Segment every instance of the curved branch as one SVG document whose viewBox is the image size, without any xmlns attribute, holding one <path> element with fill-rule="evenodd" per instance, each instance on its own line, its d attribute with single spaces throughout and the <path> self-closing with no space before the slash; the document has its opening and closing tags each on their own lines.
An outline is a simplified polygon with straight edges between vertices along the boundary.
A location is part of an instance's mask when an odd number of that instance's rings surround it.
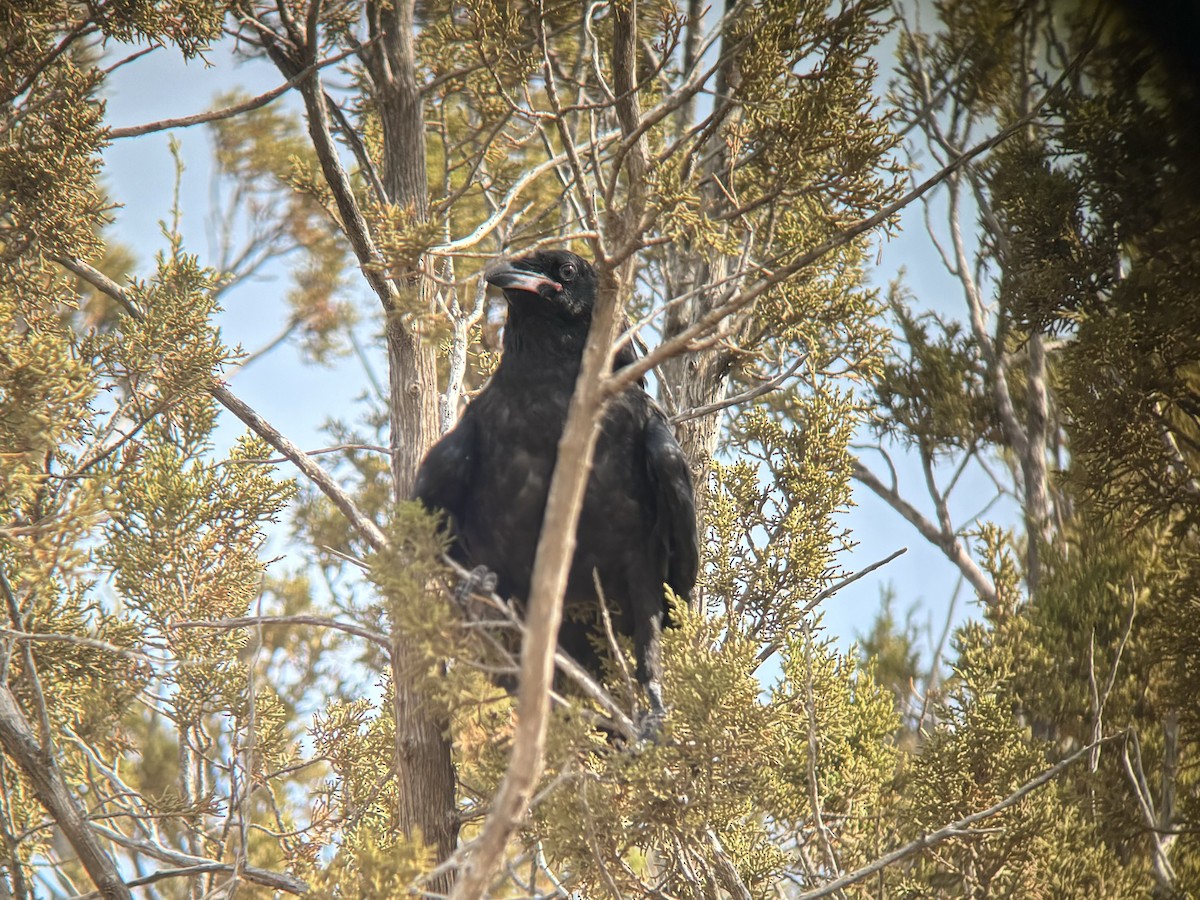
<svg viewBox="0 0 1200 900">
<path fill-rule="evenodd" d="M 297 86 L 313 72 L 320 68 L 337 63 L 354 54 L 352 49 L 306 67 L 293 77 L 277 87 L 237 104 L 211 111 L 173 119 L 166 119 L 140 125 L 109 129 L 107 137 L 111 140 L 123 139 L 175 128 L 184 128 L 233 117 L 265 106 Z"/>
<path fill-rule="evenodd" d="M 211 620 L 192 620 L 170 623 L 168 629 L 199 628 L 210 628 L 216 630 L 232 630 L 254 626 L 295 624 L 322 627 L 344 632 L 364 639 L 381 647 L 390 652 L 391 643 L 387 635 L 353 624 L 315 615 L 260 615 Z"/>
<path fill-rule="evenodd" d="M 943 531 L 903 498 L 898 491 L 888 487 L 872 472 L 856 459 L 853 463 L 853 477 L 865 485 L 911 523 L 928 541 L 941 549 L 958 568 L 975 589 L 983 601 L 989 604 L 995 604 L 998 598 L 995 586 L 966 550 L 962 543 L 952 531 Z"/>
</svg>

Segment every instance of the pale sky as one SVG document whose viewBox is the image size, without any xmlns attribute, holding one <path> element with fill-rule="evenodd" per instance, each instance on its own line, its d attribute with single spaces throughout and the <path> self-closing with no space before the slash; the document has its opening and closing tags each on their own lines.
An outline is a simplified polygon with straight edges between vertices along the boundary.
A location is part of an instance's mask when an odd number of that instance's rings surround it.
<svg viewBox="0 0 1200 900">
<path fill-rule="evenodd" d="M 841 563 L 849 571 L 860 569 L 906 546 L 908 553 L 824 603 L 826 629 L 843 646 L 868 628 L 876 611 L 881 587 L 890 582 L 896 587 L 898 615 L 913 603 L 921 604 L 916 621 L 932 620 L 932 640 L 937 640 L 958 571 L 893 511 L 865 488 L 855 486 L 857 506 L 846 519 L 860 546 Z M 283 81 L 271 64 L 237 62 L 225 47 L 208 54 L 211 67 L 196 59 L 186 65 L 174 49 L 161 49 L 115 73 L 107 85 L 107 121 L 115 128 L 212 109 L 215 94 L 237 88 L 257 94 Z M 318 429 L 327 418 L 354 419 L 353 402 L 367 387 L 362 369 L 353 357 L 341 359 L 331 368 L 305 364 L 287 344 L 231 379 L 232 389 L 301 447 L 312 449 L 328 443 Z M 164 246 L 158 220 L 169 217 L 174 173 L 166 132 L 115 142 L 105 155 L 104 179 L 113 199 L 121 203 L 112 236 L 135 251 L 141 276 L 151 273 L 154 253 Z M 920 208 L 912 207 L 904 218 L 904 234 L 884 245 L 873 278 L 881 287 L 906 268 L 906 281 L 921 303 L 955 315 L 962 306 L 957 284 L 947 276 L 925 237 Z M 220 323 L 226 343 L 253 351 L 279 332 L 287 313 L 282 297 L 286 282 L 275 266 L 275 276 L 240 285 L 225 296 Z M 211 141 L 204 125 L 175 131 L 187 167 L 181 187 L 185 247 L 206 262 L 212 261 L 205 228 L 210 205 Z M 992 492 L 981 475 L 964 479 L 952 507 L 956 523 L 980 510 Z M 932 516 L 919 467 L 895 455 L 908 501 Z M 240 423 L 224 412 L 218 438 L 225 446 L 243 431 Z M 965 588 L 956 607 L 956 623 L 974 613 Z M 277 101 L 295 110 L 302 109 L 294 94 Z M 1015 519 L 1012 505 L 993 513 Z M 364 289 L 355 294 L 364 305 L 373 302 Z M 373 352 L 384 372 L 381 348 Z"/>
</svg>

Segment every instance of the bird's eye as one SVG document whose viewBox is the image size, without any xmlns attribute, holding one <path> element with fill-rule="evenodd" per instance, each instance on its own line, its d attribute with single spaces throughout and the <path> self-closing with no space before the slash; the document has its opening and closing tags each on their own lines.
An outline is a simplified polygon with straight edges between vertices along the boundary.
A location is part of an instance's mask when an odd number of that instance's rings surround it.
<svg viewBox="0 0 1200 900">
<path fill-rule="evenodd" d="M 577 274 L 577 267 L 572 263 L 567 263 L 561 267 L 559 271 L 560 279 L 565 282 L 573 281 Z"/>
</svg>

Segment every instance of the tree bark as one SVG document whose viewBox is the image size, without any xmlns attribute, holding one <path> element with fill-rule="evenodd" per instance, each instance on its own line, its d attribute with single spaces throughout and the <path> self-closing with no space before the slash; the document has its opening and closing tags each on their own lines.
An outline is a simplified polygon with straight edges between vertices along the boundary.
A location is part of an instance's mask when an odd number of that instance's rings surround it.
<svg viewBox="0 0 1200 900">
<path fill-rule="evenodd" d="M 1040 576 L 1040 544 L 1048 538 L 1049 508 L 1046 459 L 1048 416 L 1047 372 L 1044 342 L 1041 335 L 1034 333 L 1028 340 L 1026 431 L 1026 451 L 1022 463 L 1025 488 L 1025 511 L 1027 543 L 1027 583 L 1031 597 L 1036 595 Z"/>
<path fill-rule="evenodd" d="M 0 746 L 15 761 L 34 788 L 36 795 L 77 854 L 80 862 L 105 900 L 132 900 L 132 894 L 120 877 L 114 862 L 105 851 L 89 826 L 83 809 L 68 787 L 52 753 L 40 746 L 29 724 L 8 687 L 0 685 Z"/>
<path fill-rule="evenodd" d="M 427 703 L 415 680 L 421 664 L 418 651 L 408 645 L 404 635 L 393 632 L 391 655 L 399 827 L 411 837 L 418 833 L 442 863 L 451 855 L 457 842 L 456 781 L 452 760 L 448 721 Z M 368 3 L 368 17 L 378 42 L 366 56 L 375 89 L 383 137 L 382 183 L 389 202 L 408 212 L 418 222 L 428 217 L 428 191 L 423 104 L 416 73 L 413 0 L 400 0 L 392 5 Z M 398 274 L 396 307 L 389 309 L 385 334 L 389 366 L 391 472 L 395 502 L 411 500 L 418 464 L 440 435 L 435 350 L 422 339 L 417 319 L 403 311 L 430 309 L 432 281 L 423 277 L 419 267 Z M 429 890 L 444 894 L 450 883 L 448 874 L 430 883 Z"/>
<path fill-rule="evenodd" d="M 732 355 L 727 347 L 717 346 L 683 353 L 664 362 L 660 368 L 660 398 L 674 414 L 722 401 L 728 394 Z M 669 264 L 677 293 L 694 293 L 690 299 L 672 308 L 664 321 L 664 339 L 679 334 L 719 304 L 724 288 L 704 290 L 705 285 L 722 283 L 737 261 L 718 255 L 709 263 L 704 254 L 689 246 L 683 246 L 674 252 Z M 720 411 L 676 424 L 676 436 L 691 467 L 696 493 L 697 516 L 702 520 L 707 481 L 720 430 Z M 716 185 L 714 179 L 730 169 L 729 147 L 719 141 L 705 166 L 706 177 L 701 195 L 707 215 L 716 215 L 728 207 L 728 198 Z M 724 115 L 738 115 L 734 96 L 740 83 L 740 59 L 723 46 L 724 61 L 717 73 L 716 95 L 725 107 Z M 689 60 L 696 54 L 697 6 L 689 4 L 688 45 L 684 51 Z M 694 124 L 695 103 L 684 106 L 681 132 Z M 731 3 L 725 2 L 723 12 L 728 12 Z"/>
</svg>

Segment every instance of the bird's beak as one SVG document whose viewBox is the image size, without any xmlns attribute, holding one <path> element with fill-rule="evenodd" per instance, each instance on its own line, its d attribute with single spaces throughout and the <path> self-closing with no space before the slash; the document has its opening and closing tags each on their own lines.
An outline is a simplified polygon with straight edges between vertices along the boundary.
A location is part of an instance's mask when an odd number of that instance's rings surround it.
<svg viewBox="0 0 1200 900">
<path fill-rule="evenodd" d="M 561 284 L 541 274 L 516 268 L 510 264 L 504 263 L 492 269 L 486 274 L 486 278 L 489 283 L 504 290 L 514 290 L 527 292 L 540 296 L 561 291 Z"/>
</svg>

